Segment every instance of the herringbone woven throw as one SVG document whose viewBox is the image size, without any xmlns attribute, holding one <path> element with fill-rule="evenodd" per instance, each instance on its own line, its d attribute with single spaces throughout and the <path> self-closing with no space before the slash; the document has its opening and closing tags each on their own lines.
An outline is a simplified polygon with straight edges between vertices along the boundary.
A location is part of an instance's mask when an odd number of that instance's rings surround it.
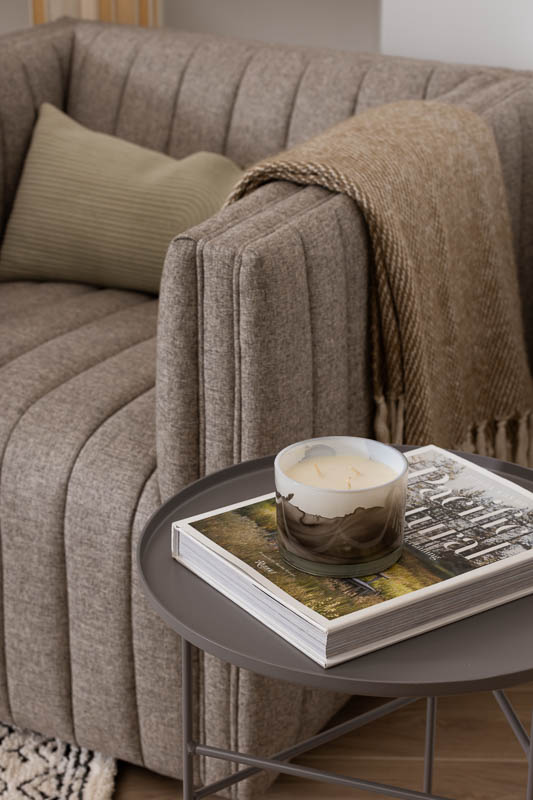
<svg viewBox="0 0 533 800">
<path fill-rule="evenodd" d="M 350 118 L 309 141 L 249 168 L 228 199 L 231 203 L 264 182 L 275 179 L 318 185 L 346 194 L 357 203 L 367 222 L 374 255 L 373 304 L 373 371 L 376 408 L 375 434 L 380 440 L 418 444 L 428 443 L 492 454 L 526 464 L 532 459 L 530 415 L 533 408 L 532 384 L 525 351 L 510 223 L 500 163 L 492 132 L 482 119 L 466 109 L 434 102 L 401 101 Z"/>
</svg>

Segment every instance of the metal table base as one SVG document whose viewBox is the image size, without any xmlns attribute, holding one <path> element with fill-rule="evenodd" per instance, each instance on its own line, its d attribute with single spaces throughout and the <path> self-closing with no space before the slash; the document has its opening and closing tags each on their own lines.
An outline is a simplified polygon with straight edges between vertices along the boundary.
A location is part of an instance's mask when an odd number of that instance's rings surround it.
<svg viewBox="0 0 533 800">
<path fill-rule="evenodd" d="M 437 697 L 426 697 L 426 717 L 423 792 L 342 775 L 289 763 L 295 757 L 391 713 L 420 699 L 416 697 L 394 699 L 370 711 L 364 713 L 309 738 L 268 758 L 251 756 L 221 748 L 198 744 L 193 737 L 192 715 L 193 693 L 192 654 L 193 646 L 182 637 L 182 704 L 183 726 L 183 800 L 196 800 L 214 794 L 263 770 L 279 772 L 295 776 L 364 790 L 403 800 L 451 800 L 432 793 L 437 703 Z M 493 694 L 528 759 L 528 776 L 525 800 L 533 800 L 533 714 L 530 737 L 527 733 L 508 699 L 502 690 L 494 690 Z M 193 788 L 193 760 L 195 755 L 207 756 L 249 766 L 225 778 L 199 788 Z"/>
<path fill-rule="evenodd" d="M 194 800 L 211 795 L 263 770 L 284 773 L 397 798 L 438 800 L 432 788 L 437 696 L 491 690 L 529 761 L 526 800 L 533 800 L 532 741 L 501 688 L 533 680 L 533 637 L 523 634 L 530 629 L 533 616 L 533 594 L 455 622 L 325 670 L 169 556 L 169 538 L 171 522 L 271 492 L 274 486 L 273 457 L 269 456 L 229 467 L 200 479 L 166 501 L 147 523 L 137 546 L 138 572 L 147 597 L 161 618 L 184 640 L 182 664 L 184 800 Z M 280 681 L 352 695 L 397 698 L 267 758 L 263 758 L 201 744 L 194 740 L 192 725 L 193 711 L 192 646 L 239 667 Z M 425 765 L 421 792 L 304 767 L 291 763 L 297 756 L 396 710 L 426 696 Z M 234 762 L 236 773 L 196 789 L 193 784 L 193 759 L 197 755 Z M 533 491 L 533 470 L 483 456 L 463 454 L 467 459 Z"/>
</svg>

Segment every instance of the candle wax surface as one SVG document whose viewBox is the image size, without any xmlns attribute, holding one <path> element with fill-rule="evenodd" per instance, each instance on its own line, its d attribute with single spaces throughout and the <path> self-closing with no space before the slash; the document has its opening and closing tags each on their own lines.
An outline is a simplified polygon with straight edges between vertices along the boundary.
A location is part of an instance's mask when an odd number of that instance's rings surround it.
<svg viewBox="0 0 533 800">
<path fill-rule="evenodd" d="M 326 489 L 347 490 L 363 489 L 373 487 L 387 483 L 397 477 L 397 472 L 389 466 L 356 454 L 350 455 L 323 456 L 302 460 L 285 471 L 286 475 L 294 480 L 310 486 Z"/>
</svg>

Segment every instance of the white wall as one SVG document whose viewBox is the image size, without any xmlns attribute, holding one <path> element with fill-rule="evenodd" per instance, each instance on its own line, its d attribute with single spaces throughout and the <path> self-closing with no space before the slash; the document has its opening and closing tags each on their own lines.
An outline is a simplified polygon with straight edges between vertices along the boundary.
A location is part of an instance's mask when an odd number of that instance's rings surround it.
<svg viewBox="0 0 533 800">
<path fill-rule="evenodd" d="M 160 0 L 161 23 L 188 30 L 204 31 L 268 41 L 324 46 L 341 49 L 375 51 L 381 49 L 383 53 L 456 62 L 496 65 L 533 70 L 533 0 Z M 31 0 L 0 0 L 0 34 L 29 26 Z M 83 4 L 96 4 L 96 0 L 74 0 Z M 48 0 L 52 11 L 59 0 Z"/>
<path fill-rule="evenodd" d="M 0 35 L 6 33 L 26 27 L 30 24 L 30 10 L 28 0 L 0 0 Z"/>
<path fill-rule="evenodd" d="M 533 0 L 382 0 L 381 48 L 383 53 L 457 62 L 511 67 L 521 69 L 533 69 Z"/>
<path fill-rule="evenodd" d="M 210 32 L 225 35 L 280 43 L 314 45 L 348 50 L 377 51 L 379 47 L 380 0 L 162 0 L 162 24 L 192 31 Z"/>
</svg>

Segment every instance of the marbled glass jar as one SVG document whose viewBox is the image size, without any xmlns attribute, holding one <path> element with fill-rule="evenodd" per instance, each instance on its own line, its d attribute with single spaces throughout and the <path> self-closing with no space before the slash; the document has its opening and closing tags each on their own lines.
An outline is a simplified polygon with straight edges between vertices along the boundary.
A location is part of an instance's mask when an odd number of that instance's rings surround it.
<svg viewBox="0 0 533 800">
<path fill-rule="evenodd" d="M 281 553 L 288 562 L 302 571 L 322 576 L 352 577 L 368 575 L 384 570 L 397 561 L 402 553 L 408 470 L 408 462 L 398 450 L 382 443 L 364 438 L 339 436 L 311 439 L 293 444 L 280 451 L 275 460 L 278 542 Z M 321 456 L 344 456 L 352 454 L 385 464 L 393 470 L 395 476 L 387 482 L 366 488 L 344 489 L 332 489 L 307 485 L 288 476 L 285 472 L 303 459 L 314 459 Z"/>
</svg>

